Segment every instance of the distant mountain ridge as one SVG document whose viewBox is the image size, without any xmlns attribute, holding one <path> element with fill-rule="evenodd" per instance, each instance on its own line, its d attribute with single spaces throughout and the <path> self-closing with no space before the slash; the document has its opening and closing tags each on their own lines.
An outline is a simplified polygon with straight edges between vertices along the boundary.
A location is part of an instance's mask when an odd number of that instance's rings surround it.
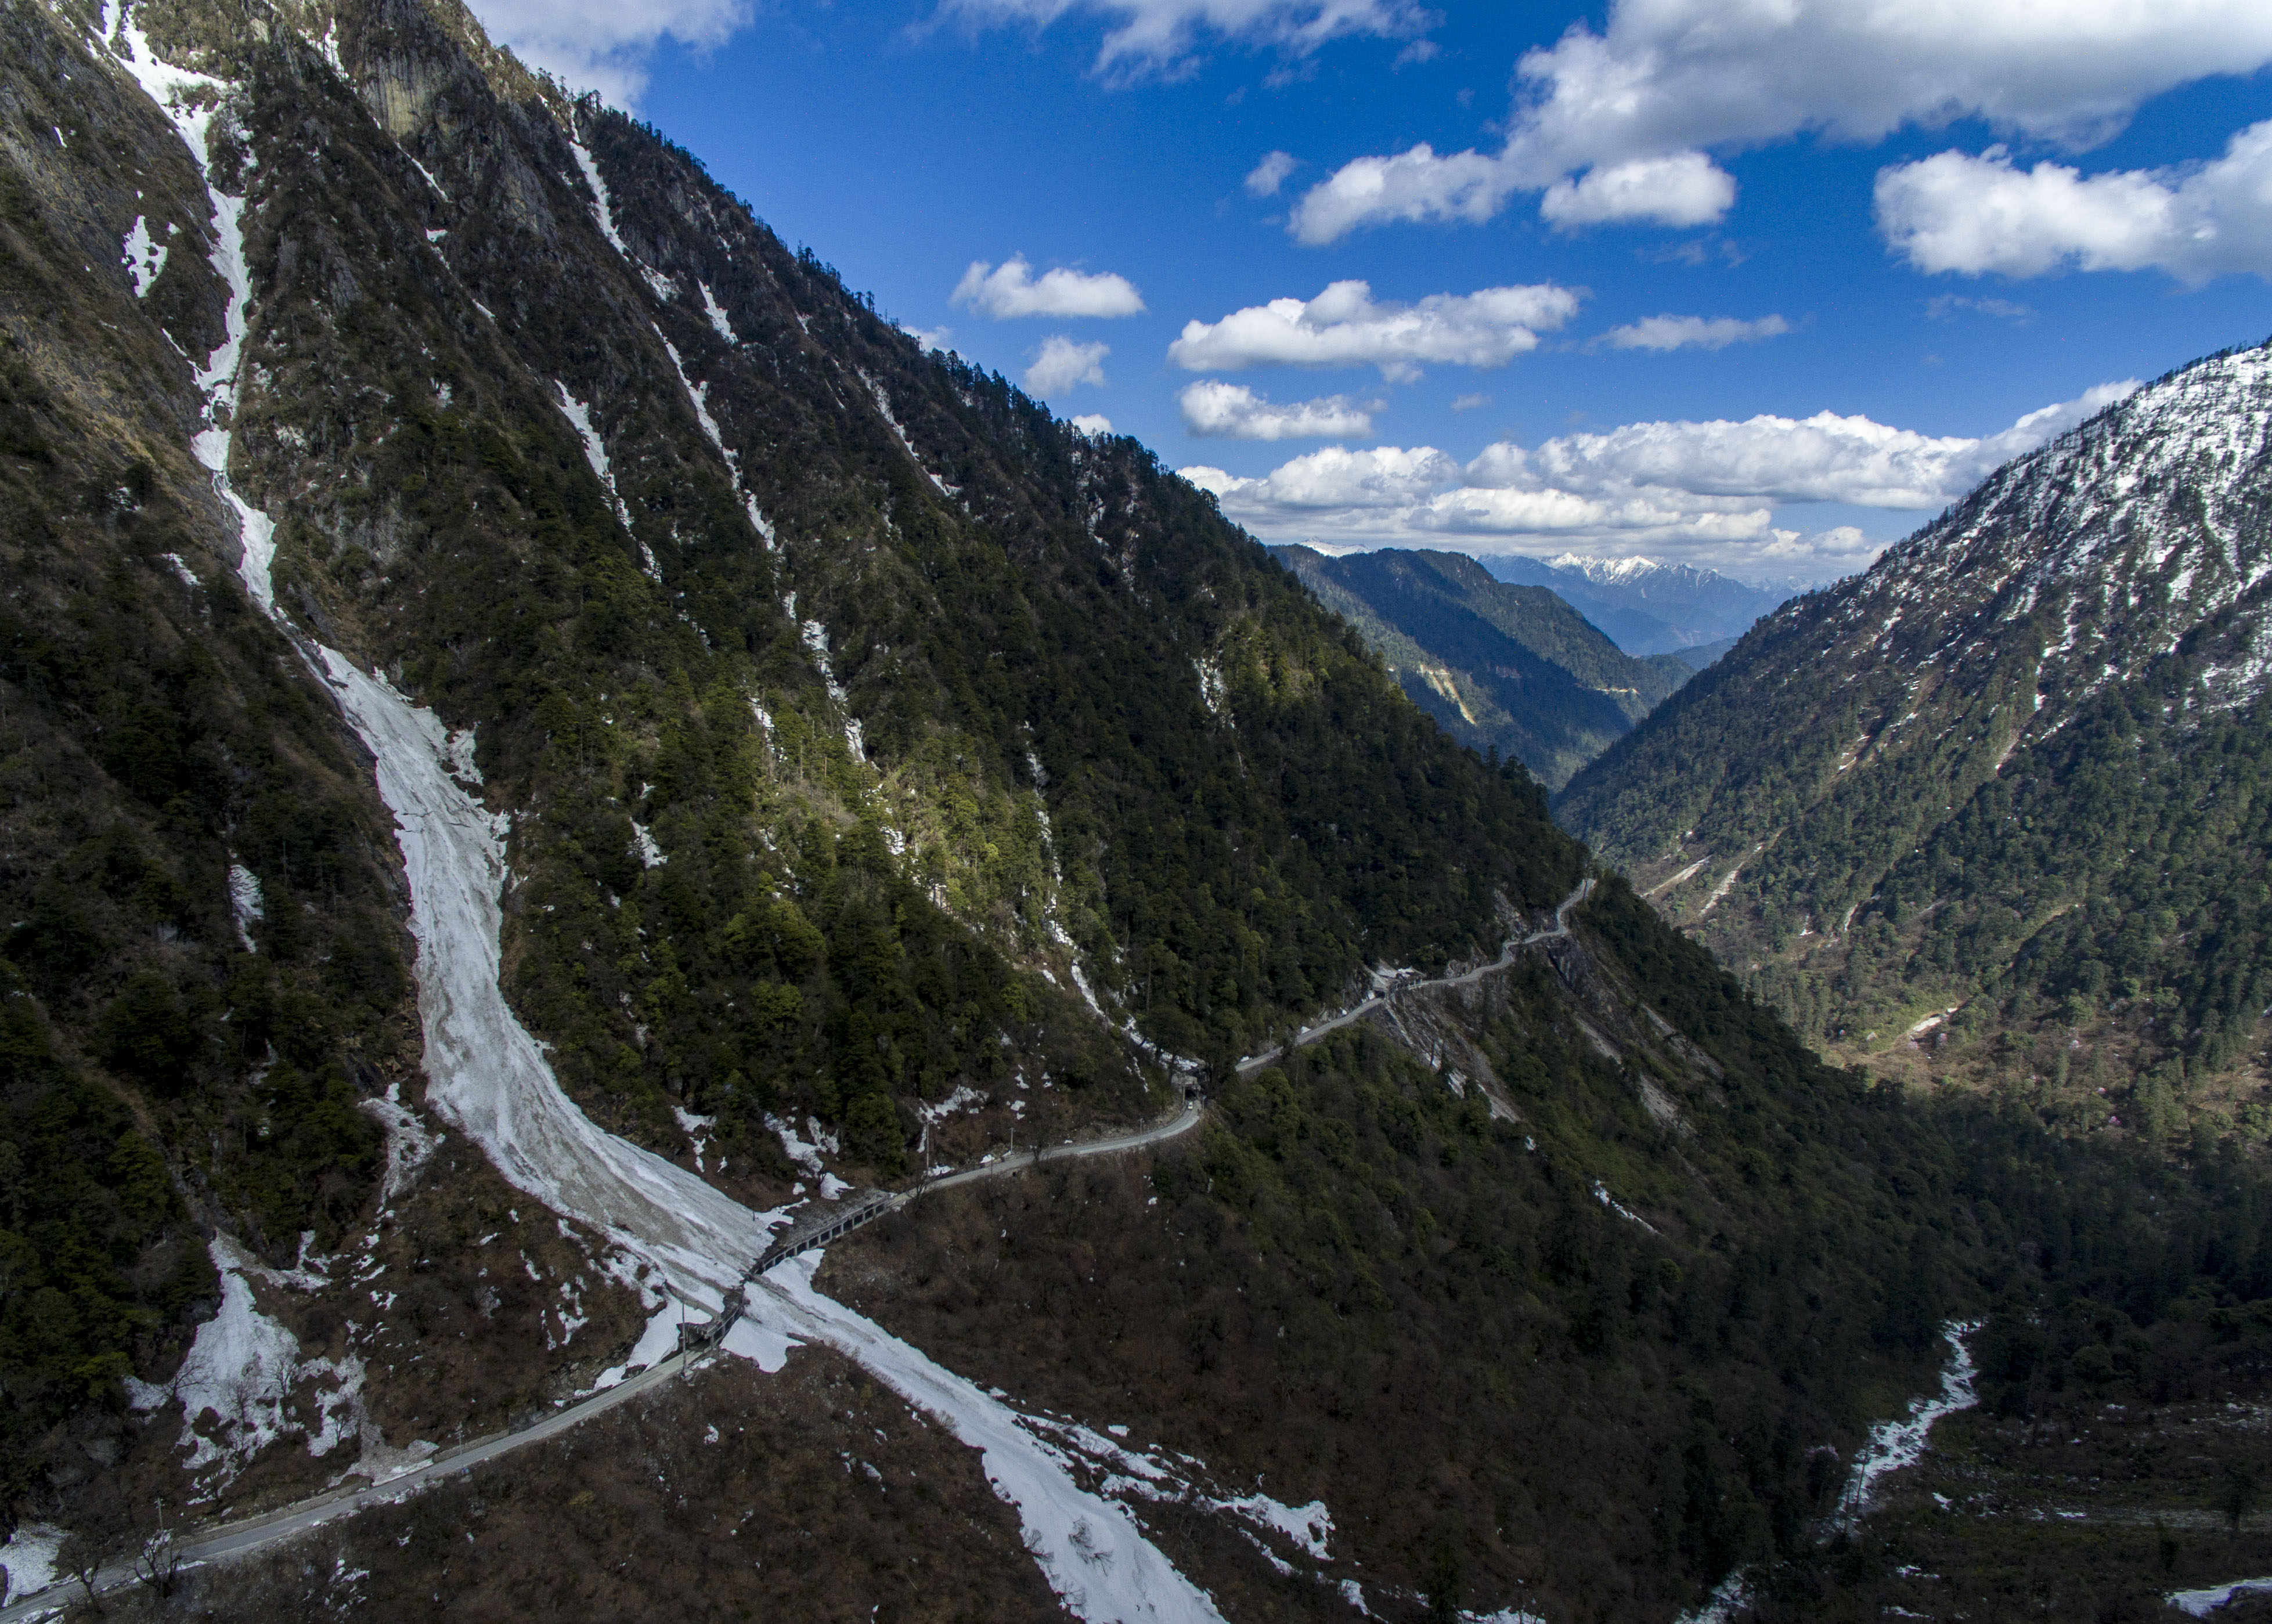
<svg viewBox="0 0 2272 1624">
<path fill-rule="evenodd" d="M 1590 558 L 1572 553 L 1547 561 L 1509 554 L 1481 560 L 1485 569 L 1501 581 L 1551 589 L 1611 638 L 1626 653 L 1636 656 L 1671 653 L 1740 637 L 1758 618 L 1773 611 L 1792 594 L 1778 585 L 1748 584 L 1708 570 L 1636 557 L 1611 560 Z"/>
<path fill-rule="evenodd" d="M 2263 726 L 2272 633 L 2272 351 L 2224 353 L 2177 371 L 1989 478 L 1969 499 L 1854 578 L 1790 602 L 1566 789 L 1559 816 L 1836 1055 L 2051 1090 L 2044 1106 L 2166 1134 L 2191 1114 L 2264 1134 L 2260 1015 L 2272 997 L 2272 914 L 2264 859 L 2272 844 L 2272 751 Z"/>
<path fill-rule="evenodd" d="M 1461 554 L 1390 549 L 1334 558 L 1298 545 L 1272 549 L 1326 604 L 1356 625 L 1413 701 L 1461 741 L 1520 759 L 1551 788 L 1557 787 L 1687 679 L 1693 667 L 1671 655 L 1633 659 L 1552 590 L 1496 581 L 1476 561 Z"/>
</svg>

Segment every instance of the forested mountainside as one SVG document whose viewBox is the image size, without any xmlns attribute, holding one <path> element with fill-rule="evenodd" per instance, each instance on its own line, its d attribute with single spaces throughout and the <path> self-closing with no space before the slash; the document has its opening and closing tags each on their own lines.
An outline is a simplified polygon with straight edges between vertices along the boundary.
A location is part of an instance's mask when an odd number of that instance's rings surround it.
<svg viewBox="0 0 2272 1624">
<path fill-rule="evenodd" d="M 1552 790 L 1689 677 L 1690 667 L 1671 656 L 1631 659 L 1552 591 L 1496 581 L 1474 560 L 1460 554 L 1386 549 L 1333 558 L 1300 545 L 1271 549 L 1328 607 L 1357 628 L 1410 699 L 1454 738 L 1472 748 L 1517 758 Z"/>
<path fill-rule="evenodd" d="M 2272 573 L 2272 354 L 2256 347 L 2215 356 L 2164 377 L 2055 443 L 2001 469 L 1955 509 L 1888 553 L 1867 574 L 1790 603 L 1567 787 L 1559 816 L 1829 1052 L 1895 1076 L 1979 1082 L 2010 1091 L 2066 1128 L 2181 1140 L 2194 1129 L 2261 1141 L 2272 1129 L 2261 1021 L 2272 993 L 2266 784 L 2267 573 Z"/>
<path fill-rule="evenodd" d="M 1646 558 L 1593 559 L 1569 555 L 1549 561 L 1511 555 L 1486 558 L 1484 564 L 1497 579 L 1514 584 L 1548 587 L 1629 653 L 1640 658 L 1666 652 L 1683 657 L 1693 668 L 1709 662 L 1700 652 L 1708 648 L 1715 654 L 1791 595 L 1789 587 L 1751 585 L 1697 566 L 1662 563 Z"/>
<path fill-rule="evenodd" d="M 1162 1115 L 1195 1077 L 1211 1085 L 1200 1126 L 1162 1147 L 941 1190 L 762 1279 L 712 1365 L 399 1506 L 336 1522 L 255 1562 L 168 1575 L 121 1611 L 399 1615 L 445 1593 L 476 1615 L 750 1614 L 1401 1619 L 1474 1611 L 1667 1620 L 1747 1563 L 1805 1564 L 1872 1426 L 1935 1382 L 1951 1313 L 2042 1336 L 1997 1367 L 2017 1414 L 2124 1393 L 2218 1395 L 2261 1359 L 2272 1254 L 2253 1185 L 2084 1158 L 2002 1123 L 1935 1114 L 1829 1068 L 1552 823 L 1535 778 L 1466 750 L 1408 701 L 1353 629 L 1133 441 L 1084 436 L 995 377 L 925 352 L 647 129 L 524 73 L 449 0 L 159 0 L 0 11 L 0 751 L 6 936 L 0 1054 L 0 1514 L 12 1590 L 32 1572 L 404 1466 L 618 1383 L 722 1306 L 766 1233 L 843 1192 Z M 1274 1064 L 1235 1062 L 1385 983 L 1406 989 Z"/>
</svg>

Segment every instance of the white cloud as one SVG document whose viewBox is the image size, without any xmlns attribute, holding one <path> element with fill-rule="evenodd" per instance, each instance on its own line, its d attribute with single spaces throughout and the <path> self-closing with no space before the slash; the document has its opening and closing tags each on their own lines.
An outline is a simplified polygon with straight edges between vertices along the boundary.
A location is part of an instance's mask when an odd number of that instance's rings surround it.
<svg viewBox="0 0 2272 1624">
<path fill-rule="evenodd" d="M 901 330 L 917 340 L 926 351 L 945 352 L 948 349 L 952 337 L 952 329 L 945 326 L 928 329 L 910 326 L 901 324 Z"/>
<path fill-rule="evenodd" d="M 1804 131 L 1868 144 L 1905 125 L 1939 126 L 1962 116 L 2078 148 L 2106 139 L 2150 96 L 2208 75 L 2246 75 L 2272 60 L 2272 9 L 2259 0 L 1614 0 L 1603 33 L 1578 23 L 1552 46 L 1527 52 L 1516 68 L 1521 87 L 1506 142 L 1497 153 L 1438 153 L 1424 143 L 1395 155 L 1359 157 L 1312 188 L 1289 219 L 1294 235 L 1315 244 L 1385 221 L 1486 220 L 1518 192 L 1544 192 L 1556 224 L 1638 218 L 1687 226 L 1715 219 L 1733 201 L 1733 183 L 1705 154 L 1754 146 Z"/>
<path fill-rule="evenodd" d="M 699 51 L 716 48 L 750 22 L 750 0 L 469 0 L 471 8 L 491 38 L 530 65 L 547 70 L 574 87 L 595 89 L 612 104 L 633 106 L 646 85 L 648 56 L 666 37 Z"/>
<path fill-rule="evenodd" d="M 1374 301 L 1364 280 L 1334 282 L 1312 301 L 1285 298 L 1237 311 L 1213 324 L 1190 321 L 1168 352 L 1170 361 L 1188 371 L 1222 371 L 1270 364 L 1335 369 L 1371 364 L 1394 381 L 1416 378 L 1421 362 L 1495 368 L 1536 346 L 1538 331 L 1558 329 L 1576 314 L 1581 294 L 1551 284 L 1486 288 L 1468 295 L 1434 294 L 1410 305 Z"/>
<path fill-rule="evenodd" d="M 1941 294 L 1926 302 L 1925 314 L 1928 319 L 1939 321 L 1948 319 L 1954 311 L 1966 309 L 2023 325 L 2032 321 L 2038 313 L 2033 307 L 1995 297 L 1973 298 L 1956 294 Z"/>
<path fill-rule="evenodd" d="M 1471 484 L 1521 488 L 1544 488 L 1596 495 L 1656 488 L 1695 495 L 1788 503 L 1825 501 L 1898 510 L 1931 510 L 1954 500 L 1995 466 L 2049 440 L 2139 386 L 2131 380 L 2096 387 L 2075 399 L 2029 413 L 2007 430 L 1987 437 L 1934 436 L 1827 411 L 1804 420 L 1765 414 L 1741 421 L 1640 422 L 1602 433 L 1557 437 L 1529 451 L 1505 442 L 1487 449 L 1468 470 Z"/>
<path fill-rule="evenodd" d="M 1266 155 L 1246 176 L 1244 184 L 1249 193 L 1258 197 L 1275 195 L 1283 182 L 1297 166 L 1298 160 L 1283 151 L 1273 151 Z"/>
<path fill-rule="evenodd" d="M 1312 244 L 1329 243 L 1357 227 L 1390 221 L 1461 220 L 1476 224 L 1493 216 L 1519 183 L 1499 160 L 1472 151 L 1439 157 L 1425 141 L 1399 154 L 1356 158 L 1312 189 L 1289 215 L 1289 228 L 1298 240 Z"/>
<path fill-rule="evenodd" d="M 1244 479 L 1206 466 L 1180 470 L 1185 478 L 1217 495 L 1235 518 L 1253 510 L 1392 510 L 1422 502 L 1460 477 L 1459 464 L 1446 454 L 1430 446 L 1409 449 L 1386 447 L 1352 451 L 1336 445 L 1295 458 L 1262 479 Z"/>
<path fill-rule="evenodd" d="M 2087 270 L 2163 270 L 2186 284 L 2198 284 L 2223 273 L 2252 273 L 2272 279 L 2272 120 L 2234 134 L 2223 156 L 2208 163 L 2167 169 L 2106 172 L 2087 176 L 2073 167 L 2048 161 L 2019 169 L 2000 147 L 1977 157 L 1953 151 L 1880 171 L 1875 188 L 1879 226 L 1891 245 L 1921 271 L 2033 277 L 2071 266 Z"/>
<path fill-rule="evenodd" d="M 1091 12 L 1118 19 L 1102 41 L 1093 71 L 1102 76 L 1130 78 L 1185 68 L 1202 35 L 1280 50 L 1289 56 L 1304 57 L 1332 40 L 1355 35 L 1401 38 L 1422 34 L 1439 20 L 1434 12 L 1411 0 L 943 0 L 942 10 L 975 24 L 1023 24 L 1043 29 L 1072 11 Z"/>
<path fill-rule="evenodd" d="M 1146 307 L 1135 286 L 1116 273 L 1087 273 L 1060 267 L 1034 277 L 1029 263 L 1020 254 L 997 267 L 985 261 L 972 262 L 952 294 L 950 302 L 1000 320 L 1035 316 L 1065 318 L 1129 317 L 1145 312 Z"/>
<path fill-rule="evenodd" d="M 1824 581 L 1865 569 L 1882 552 L 1884 544 L 1870 540 L 1857 526 L 1842 525 L 1808 534 L 1788 530 L 1771 530 L 1767 538 L 1745 549 L 1744 562 L 1754 571 L 1754 579 L 1775 577 L 1802 581 Z"/>
<path fill-rule="evenodd" d="M 1104 387 L 1107 381 L 1100 363 L 1110 352 L 1107 345 L 1101 342 L 1080 344 L 1063 335 L 1052 335 L 1044 340 L 1023 377 L 1028 391 L 1043 399 L 1062 395 L 1082 383 Z"/>
<path fill-rule="evenodd" d="M 1500 441 L 1464 466 L 1434 447 L 1329 448 L 1293 459 L 1262 478 L 1239 478 L 1211 466 L 1183 470 L 1186 478 L 1215 494 L 1225 512 L 1268 540 L 1314 539 L 1337 546 L 1428 545 L 1452 535 L 1483 551 L 1579 545 L 1617 556 L 1645 548 L 1713 564 L 1802 574 L 1858 567 L 1876 548 L 1850 525 L 1810 534 L 1775 526 L 1776 507 L 1823 501 L 1904 510 L 1932 510 L 1954 500 L 1995 466 L 2051 439 L 2137 387 L 2125 381 L 2028 414 L 1989 437 L 1934 436 L 1827 412 L 1805 420 L 1764 415 L 1740 421 L 1653 421 L 1551 439 L 1533 449 Z"/>
<path fill-rule="evenodd" d="M 1455 413 L 1461 413 L 1490 406 L 1493 404 L 1493 397 L 1486 393 L 1475 392 L 1461 394 L 1454 398 L 1449 404 L 1449 409 Z"/>
<path fill-rule="evenodd" d="M 1371 436 L 1377 404 L 1366 405 L 1338 394 L 1295 403 L 1276 404 L 1244 386 L 1211 379 L 1188 384 L 1177 396 L 1184 423 L 1193 435 L 1262 441 Z"/>
<path fill-rule="evenodd" d="M 1100 413 L 1078 414 L 1068 420 L 1071 427 L 1089 436 L 1097 438 L 1113 434 L 1113 426 L 1109 417 Z"/>
<path fill-rule="evenodd" d="M 1772 314 L 1751 322 L 1730 317 L 1706 318 L 1692 316 L 1659 315 L 1610 330 L 1600 340 L 1613 348 L 1665 352 L 1686 348 L 1721 349 L 1738 343 L 1752 343 L 1790 332 L 1790 325 L 1782 316 Z"/>
<path fill-rule="evenodd" d="M 1583 225 L 1645 220 L 1677 227 L 1714 224 L 1734 205 L 1736 182 L 1701 153 L 1692 151 L 1590 169 L 1580 178 L 1558 180 L 1546 189 L 1541 201 L 1541 216 L 1565 231 Z"/>
</svg>

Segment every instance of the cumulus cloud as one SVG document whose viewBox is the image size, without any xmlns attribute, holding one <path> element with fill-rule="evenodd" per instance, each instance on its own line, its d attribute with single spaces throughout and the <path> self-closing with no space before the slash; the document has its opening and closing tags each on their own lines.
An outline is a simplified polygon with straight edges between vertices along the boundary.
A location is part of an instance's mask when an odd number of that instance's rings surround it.
<svg viewBox="0 0 2272 1624">
<path fill-rule="evenodd" d="M 1209 379 L 1187 385 L 1177 396 L 1184 424 L 1192 435 L 1260 441 L 1371 436 L 1377 403 L 1368 406 L 1340 394 L 1293 403 L 1275 403 L 1244 386 Z"/>
<path fill-rule="evenodd" d="M 1678 227 L 1716 223 L 1735 203 L 1736 182 L 1700 152 L 1687 152 L 1591 169 L 1580 177 L 1560 179 L 1546 189 L 1540 205 L 1542 217 L 1565 231 L 1584 225 L 1643 220 Z"/>
<path fill-rule="evenodd" d="M 1790 325 L 1780 314 L 1749 321 L 1731 317 L 1705 318 L 1700 317 L 1661 315 L 1610 330 L 1600 340 L 1613 348 L 1663 352 L 1689 348 L 1717 350 L 1739 343 L 1752 343 L 1790 332 Z"/>
<path fill-rule="evenodd" d="M 1227 510 L 1239 515 L 1261 510 L 1402 510 L 1430 499 L 1435 492 L 1461 477 L 1457 462 L 1438 449 L 1384 447 L 1353 451 L 1335 445 L 1296 458 L 1260 479 L 1239 478 L 1214 467 L 1198 466 L 1179 471 L 1194 484 L 1216 495 Z"/>
<path fill-rule="evenodd" d="M 1461 394 L 1454 398 L 1449 404 L 1449 409 L 1455 413 L 1463 413 L 1489 406 L 1493 404 L 1493 397 L 1488 393 L 1474 392 Z"/>
<path fill-rule="evenodd" d="M 944 0 L 941 11 L 975 25 L 1023 25 L 1043 29 L 1073 11 L 1117 19 L 1102 41 L 1093 71 L 1104 77 L 1128 79 L 1186 68 L 1202 37 L 1275 49 L 1291 57 L 1305 57 L 1332 40 L 1355 35 L 1407 39 L 1424 33 L 1439 20 L 1435 13 L 1411 0 Z"/>
<path fill-rule="evenodd" d="M 1868 144 L 1905 125 L 1937 126 L 1964 116 L 2081 150 L 2111 137 L 2148 98 L 2205 76 L 2250 73 L 2272 60 L 2272 10 L 2259 0 L 2075 0 L 2056 6 L 2039 0 L 1614 0 L 1602 33 L 1581 23 L 1519 62 L 1517 102 L 1500 150 L 1439 153 L 1424 142 L 1398 154 L 1359 157 L 1318 183 L 1289 217 L 1294 235 L 1316 244 L 1386 221 L 1487 220 L 1517 193 L 1541 192 L 1551 221 L 1564 226 L 1631 219 L 1689 226 L 1717 219 L 1734 200 L 1734 183 L 1707 154 L 1752 147 L 1806 130 Z"/>
<path fill-rule="evenodd" d="M 2069 267 L 2093 270 L 2158 269 L 2191 286 L 2225 273 L 2252 273 L 2272 279 L 2272 120 L 2233 135 L 2220 159 L 2192 167 L 2084 175 L 2075 168 L 2046 160 L 2022 170 L 1999 147 L 1976 157 L 1953 150 L 1880 171 L 1875 187 L 1878 223 L 1891 246 L 1921 271 L 2031 277 Z"/>
<path fill-rule="evenodd" d="M 1113 426 L 1109 417 L 1100 413 L 1085 413 L 1074 416 L 1068 420 L 1071 427 L 1091 437 L 1101 437 L 1113 434 Z"/>
<path fill-rule="evenodd" d="M 1035 277 L 1023 255 L 1016 255 L 998 267 L 986 261 L 972 262 L 951 294 L 951 302 L 999 319 L 1035 317 L 1065 318 L 1127 317 L 1143 313 L 1147 308 L 1133 284 L 1116 273 L 1087 273 L 1060 266 Z"/>
<path fill-rule="evenodd" d="M 947 327 L 926 328 L 910 326 L 901 324 L 901 330 L 917 340 L 926 351 L 945 353 L 948 348 L 952 337 L 952 329 Z"/>
<path fill-rule="evenodd" d="M 1334 369 L 1371 364 L 1392 380 L 1410 380 L 1424 361 L 1493 369 L 1537 346 L 1539 332 L 1558 329 L 1576 315 L 1581 294 L 1551 284 L 1485 288 L 1467 295 L 1434 294 L 1411 304 L 1374 301 L 1366 281 L 1346 280 L 1334 283 L 1310 302 L 1289 297 L 1240 309 L 1213 324 L 1190 321 L 1168 352 L 1170 361 L 1188 371 L 1224 371 L 1271 364 Z"/>
<path fill-rule="evenodd" d="M 1273 151 L 1266 155 L 1244 178 L 1244 188 L 1251 195 L 1259 197 L 1275 195 L 1284 181 L 1297 166 L 1299 161 L 1283 151 Z"/>
<path fill-rule="evenodd" d="M 647 84 L 647 60 L 665 38 L 698 50 L 714 48 L 751 21 L 751 0 L 471 0 L 471 8 L 492 39 L 533 66 L 546 70 L 572 86 L 596 90 L 611 103 L 633 106 Z"/>
<path fill-rule="evenodd" d="M 1024 375 L 1025 388 L 1032 394 L 1043 399 L 1059 396 L 1084 383 L 1103 388 L 1107 382 L 1101 362 L 1110 351 L 1104 342 L 1077 343 L 1064 335 L 1052 335 L 1044 340 Z"/>
<path fill-rule="evenodd" d="M 1740 421 L 1653 421 L 1551 439 L 1534 448 L 1500 441 L 1463 466 L 1437 448 L 1325 449 L 1291 460 L 1266 476 L 1244 479 L 1210 466 L 1184 470 L 1186 478 L 1215 494 L 1225 512 L 1267 540 L 1317 539 L 1342 546 L 1414 545 L 1453 536 L 1484 551 L 1578 544 L 1617 555 L 1648 547 L 1704 562 L 1802 573 L 1852 567 L 1875 548 L 1851 525 L 1808 534 L 1775 526 L 1776 508 L 1820 501 L 1916 511 L 1951 503 L 1996 466 L 2044 443 L 2138 387 L 2128 380 L 2027 414 L 1989 437 L 1936 436 L 1827 412 L 1805 420 L 1764 415 Z"/>
</svg>

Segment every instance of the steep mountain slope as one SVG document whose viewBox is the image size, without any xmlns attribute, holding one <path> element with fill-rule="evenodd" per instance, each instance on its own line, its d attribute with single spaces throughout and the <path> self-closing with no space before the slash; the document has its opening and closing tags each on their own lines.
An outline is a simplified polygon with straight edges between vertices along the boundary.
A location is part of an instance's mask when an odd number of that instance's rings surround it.
<svg viewBox="0 0 2272 1624">
<path fill-rule="evenodd" d="M 1335 558 L 1296 545 L 1272 549 L 1327 605 L 1357 627 L 1412 701 L 1463 743 L 1517 758 L 1553 789 L 1686 679 L 1691 667 L 1669 656 L 1637 660 L 1625 654 L 1551 591 L 1496 582 L 1476 561 L 1458 554 L 1386 549 Z"/>
<path fill-rule="evenodd" d="M 1501 581 L 1548 587 L 1572 605 L 1627 652 L 1636 656 L 1678 652 L 1737 637 L 1791 595 L 1788 590 L 1739 582 L 1712 570 L 1687 565 L 1660 563 L 1643 557 L 1606 560 L 1566 555 L 1549 562 L 1514 555 L 1491 558 L 1485 566 Z"/>
<path fill-rule="evenodd" d="M 629 1596 L 754 1617 L 807 1607 L 1210 1620 L 1494 1611 L 1667 1620 L 1742 1562 L 1805 1551 L 1871 1420 L 1933 1382 L 1948 1311 L 2094 1293 L 2153 1324 L 2181 1289 L 2256 1323 L 2271 1207 L 2167 1197 L 2207 1261 L 2174 1265 L 2136 1208 L 2047 1202 L 2029 1156 L 1832 1072 L 1551 823 L 1532 778 L 1462 749 L 1401 695 L 1354 632 L 1134 443 L 1080 436 L 1000 381 L 926 354 L 646 130 L 528 76 L 445 0 L 153 2 L 126 11 L 20 7 L 0 13 L 0 324 L 14 346 L 1 416 L 10 792 L 6 1036 L 4 1360 L 11 1568 L 71 1531 L 94 1552 L 135 1549 L 157 1521 L 253 1510 L 538 1414 L 651 1361 L 723 1307 L 770 1229 L 842 1190 L 1151 1117 L 1205 1076 L 1204 1125 L 1155 1155 L 1073 1161 L 951 1188 L 759 1279 L 690 1403 L 654 1394 L 374 1520 L 323 1530 L 263 1575 L 189 1574 L 161 1610 L 404 1614 L 460 1574 L 478 1607 L 618 1617 Z M 1367 987 L 1400 989 L 1277 1064 L 1236 1065 Z M 625 1575 L 638 1560 L 686 1568 L 643 1592 Z"/>
<path fill-rule="evenodd" d="M 11 1232 L 29 1249 L 7 1296 L 11 1494 L 85 1479 L 79 1447 L 113 1456 L 122 1377 L 163 1384 L 220 1292 L 276 1315 L 260 1272 L 337 1294 L 317 1261 L 373 1218 L 385 1136 L 415 1137 L 418 1039 L 396 838 L 314 642 L 441 709 L 452 764 L 511 816 L 503 965 L 516 1004 L 592 1113 L 763 1205 L 837 1166 L 897 1173 L 934 1107 L 953 1100 L 978 1142 L 1147 1113 L 1169 1087 L 1156 1054 L 1234 1054 L 1281 1017 L 1330 999 L 1374 955 L 1427 964 L 1498 941 L 1502 913 L 1550 905 L 1579 872 L 1532 786 L 1461 756 L 1376 674 L 1356 639 L 1132 442 L 1095 445 L 991 379 L 940 366 L 628 120 L 564 101 L 488 46 L 461 11 L 409 4 L 7 14 L 7 667 Z M 361 1307 L 358 1351 L 303 1339 L 278 1380 L 363 1355 L 388 1317 Z M 572 1380 L 572 1300 L 526 1362 Z"/>
<path fill-rule="evenodd" d="M 2272 998 L 2263 806 L 2268 576 L 2272 570 L 2272 354 L 2261 347 L 2219 355 L 2171 374 L 2057 442 L 2001 469 L 1963 503 L 1857 578 L 1790 603 L 1566 789 L 1560 816 L 1832 1050 L 1906 1071 L 2011 1083 L 2070 1120 L 2168 1135 L 2193 1111 L 2261 1137 L 2259 1015 Z"/>
</svg>

